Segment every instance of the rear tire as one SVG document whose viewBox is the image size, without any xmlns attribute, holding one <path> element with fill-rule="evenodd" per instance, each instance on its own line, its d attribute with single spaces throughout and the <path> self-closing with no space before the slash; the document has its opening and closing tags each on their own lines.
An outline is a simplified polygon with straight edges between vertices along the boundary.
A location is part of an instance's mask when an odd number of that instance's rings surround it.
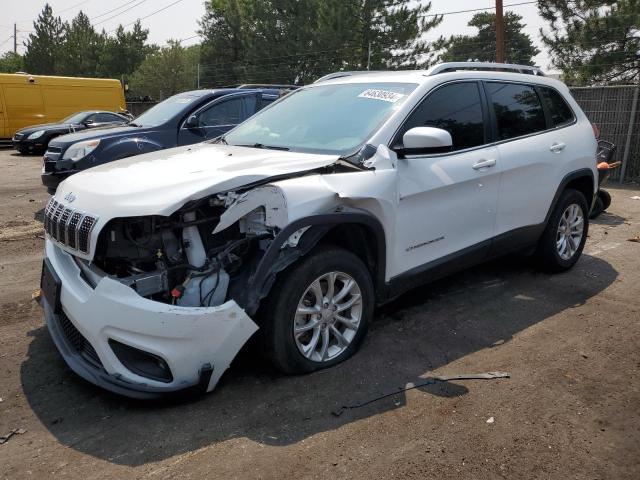
<svg viewBox="0 0 640 480">
<path fill-rule="evenodd" d="M 334 247 L 321 247 L 281 274 L 261 309 L 265 353 L 276 368 L 286 374 L 306 373 L 330 367 L 347 359 L 356 352 L 365 336 L 374 308 L 374 289 L 369 271 L 358 257 L 345 249 Z"/>
<path fill-rule="evenodd" d="M 587 237 L 589 224 L 588 219 L 589 210 L 586 199 L 582 193 L 573 189 L 567 189 L 561 195 L 549 219 L 545 229 L 539 241 L 536 254 L 542 269 L 549 272 L 558 272 L 565 271 L 573 267 L 581 255 Z"/>
</svg>

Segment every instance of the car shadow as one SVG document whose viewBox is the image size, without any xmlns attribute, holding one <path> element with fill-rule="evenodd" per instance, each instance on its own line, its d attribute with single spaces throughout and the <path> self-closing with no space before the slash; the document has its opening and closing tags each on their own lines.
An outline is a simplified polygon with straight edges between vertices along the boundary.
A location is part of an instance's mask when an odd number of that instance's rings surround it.
<svg viewBox="0 0 640 480">
<path fill-rule="evenodd" d="M 483 349 L 499 346 L 527 328 L 552 317 L 566 309 L 579 306 L 614 282 L 618 274 L 605 260 L 585 255 L 572 271 L 552 276 L 536 272 L 526 259 L 510 256 L 413 290 L 379 309 L 361 350 L 349 360 L 333 368 L 302 376 L 283 376 L 274 372 L 248 350 L 241 353 L 214 392 L 196 399 L 158 402 L 134 401 L 108 393 L 81 380 L 68 369 L 56 350 L 44 326 L 33 330 L 27 358 L 21 366 L 21 379 L 25 396 L 40 421 L 60 443 L 84 453 L 122 465 L 135 466 L 157 461 L 237 437 L 245 437 L 260 443 L 279 446 L 292 444 L 317 433 L 336 429 L 357 420 L 402 407 L 406 402 L 405 386 L 422 382 L 436 368 L 441 373 L 479 373 L 446 371 L 449 363 Z M 473 383 L 441 382 L 419 388 L 426 395 L 454 397 L 473 393 Z M 512 364 L 483 365 L 485 371 L 510 371 L 518 366 Z M 360 408 L 343 409 L 358 404 L 367 404 Z M 495 388 L 507 388 L 498 383 Z"/>
<path fill-rule="evenodd" d="M 608 211 L 604 211 L 594 219 L 590 219 L 590 223 L 592 224 L 610 226 L 618 226 L 624 224 L 627 220 L 626 218 L 615 214 L 609 213 Z"/>
</svg>

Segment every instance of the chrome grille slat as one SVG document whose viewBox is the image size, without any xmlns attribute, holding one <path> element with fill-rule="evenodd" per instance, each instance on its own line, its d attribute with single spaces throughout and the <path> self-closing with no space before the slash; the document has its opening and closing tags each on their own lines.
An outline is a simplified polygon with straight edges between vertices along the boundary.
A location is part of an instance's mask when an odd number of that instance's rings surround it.
<svg viewBox="0 0 640 480">
<path fill-rule="evenodd" d="M 85 254 L 89 253 L 91 243 L 90 239 L 93 228 L 97 222 L 97 217 L 66 207 L 52 198 L 45 208 L 44 217 L 44 224 L 45 232 L 54 240 L 72 249 L 77 250 Z"/>
</svg>

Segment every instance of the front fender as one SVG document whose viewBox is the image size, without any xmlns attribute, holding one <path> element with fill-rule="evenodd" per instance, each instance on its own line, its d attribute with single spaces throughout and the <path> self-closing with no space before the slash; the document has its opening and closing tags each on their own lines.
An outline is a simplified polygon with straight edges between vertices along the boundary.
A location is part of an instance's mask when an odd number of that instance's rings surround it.
<svg viewBox="0 0 640 480">
<path fill-rule="evenodd" d="M 384 230 L 379 220 L 373 215 L 365 210 L 354 208 L 339 207 L 329 212 L 301 218 L 288 225 L 278 233 L 259 262 L 255 271 L 248 280 L 247 286 L 236 300 L 247 312 L 251 317 L 257 311 L 260 301 L 267 296 L 275 280 L 277 273 L 283 270 L 308 253 L 335 226 L 341 224 L 355 224 L 365 226 L 373 232 L 376 238 L 376 271 L 374 281 L 377 291 L 382 292 L 384 286 L 386 259 L 386 243 Z M 295 247 L 285 247 L 285 243 L 289 240 L 292 235 L 302 229 L 306 229 Z"/>
</svg>

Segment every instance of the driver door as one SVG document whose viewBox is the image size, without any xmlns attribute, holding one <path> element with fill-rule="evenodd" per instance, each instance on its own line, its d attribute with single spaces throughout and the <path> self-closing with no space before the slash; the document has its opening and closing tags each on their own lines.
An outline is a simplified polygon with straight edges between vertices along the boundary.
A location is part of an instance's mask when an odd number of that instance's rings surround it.
<svg viewBox="0 0 640 480">
<path fill-rule="evenodd" d="M 495 223 L 500 171 L 499 153 L 497 147 L 487 145 L 490 137 L 489 116 L 481 85 L 475 81 L 447 83 L 429 93 L 407 119 L 394 143 L 395 147 L 401 145 L 402 135 L 409 129 L 420 126 L 427 126 L 447 130 L 451 135 L 454 144 L 451 152 L 408 156 L 397 161 L 399 199 L 396 223 L 396 269 L 392 276 L 411 270 L 440 265 L 448 260 L 481 258 L 487 254 Z"/>
<path fill-rule="evenodd" d="M 179 131 L 178 140 L 178 145 L 187 145 L 213 139 L 225 133 L 243 121 L 255 112 L 256 105 L 258 100 L 255 93 L 251 93 L 216 99 L 188 116 L 183 123 Z M 190 116 L 194 116 L 196 121 L 195 125 L 187 126 L 187 121 Z"/>
</svg>

